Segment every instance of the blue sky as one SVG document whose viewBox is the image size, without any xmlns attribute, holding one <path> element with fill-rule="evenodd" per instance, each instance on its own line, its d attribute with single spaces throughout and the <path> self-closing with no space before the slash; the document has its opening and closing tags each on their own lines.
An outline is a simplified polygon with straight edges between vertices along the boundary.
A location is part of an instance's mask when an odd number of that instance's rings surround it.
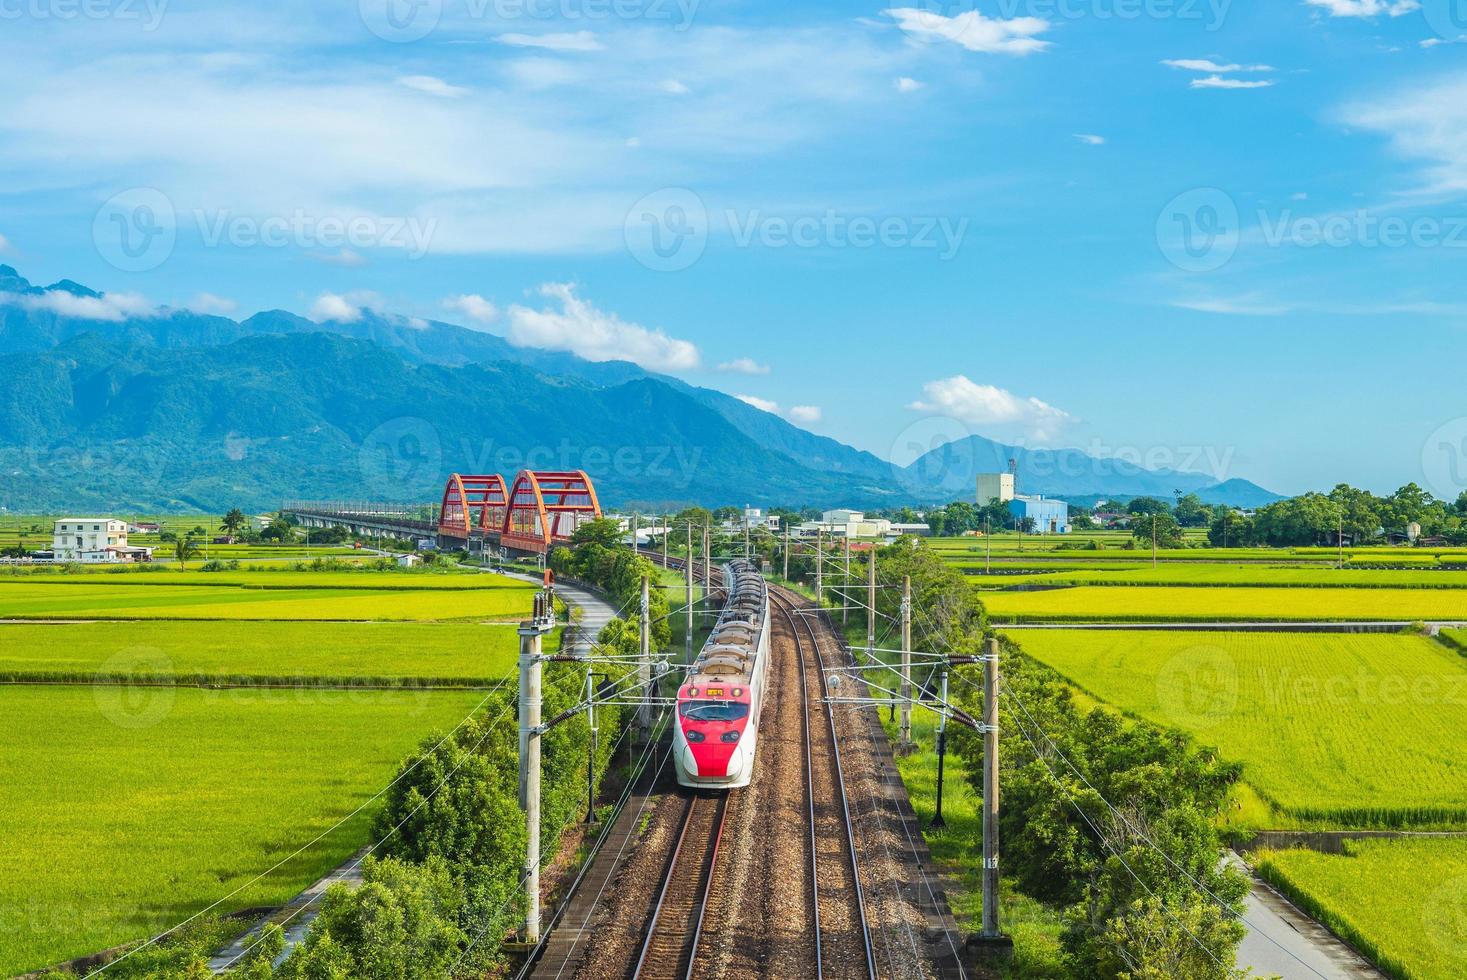
<svg viewBox="0 0 1467 980">
<path fill-rule="evenodd" d="M 897 460 L 966 431 L 1250 479 L 1287 493 L 1348 481 L 1386 491 L 1412 479 L 1455 497 L 1467 425 L 1459 381 L 1467 307 L 1467 3 L 1457 0 L 986 0 L 980 3 L 756 3 L 749 0 L 380 0 L 326 4 L 161 0 L 0 0 L 0 257 L 38 283 L 69 276 L 109 292 L 117 310 L 186 305 L 236 316 L 279 306 L 323 321 L 375 310 L 449 321 L 602 359 L 616 354 L 750 399 L 811 429 Z"/>
</svg>

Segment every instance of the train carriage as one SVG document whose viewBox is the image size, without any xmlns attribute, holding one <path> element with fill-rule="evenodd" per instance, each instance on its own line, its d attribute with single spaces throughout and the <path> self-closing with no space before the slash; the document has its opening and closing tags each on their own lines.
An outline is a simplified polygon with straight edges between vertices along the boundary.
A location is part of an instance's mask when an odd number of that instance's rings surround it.
<svg viewBox="0 0 1467 980">
<path fill-rule="evenodd" d="M 766 583 L 755 564 L 740 560 L 722 567 L 726 600 L 717 622 L 678 692 L 675 738 L 675 764 L 680 785 L 697 788 L 730 789 L 748 785 L 753 774 L 769 646 L 769 601 Z"/>
</svg>

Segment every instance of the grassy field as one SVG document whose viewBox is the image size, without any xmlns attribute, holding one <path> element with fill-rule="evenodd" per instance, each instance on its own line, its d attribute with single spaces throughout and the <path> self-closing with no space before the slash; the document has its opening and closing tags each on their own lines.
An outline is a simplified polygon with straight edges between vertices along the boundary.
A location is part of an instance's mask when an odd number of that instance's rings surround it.
<svg viewBox="0 0 1467 980">
<path fill-rule="evenodd" d="M 981 799 L 968 782 L 962 759 L 955 753 L 948 753 L 945 766 L 943 814 L 946 827 L 939 830 L 928 827 L 935 811 L 937 760 L 935 748 L 936 716 L 927 709 L 913 712 L 913 738 L 919 750 L 896 761 L 931 854 L 945 876 L 957 886 L 948 890 L 948 900 L 957 923 L 965 933 L 981 930 L 982 890 Z M 1061 973 L 1059 939 L 1062 926 L 1059 913 L 1020 893 L 1003 880 L 1000 895 L 1000 914 L 1004 931 L 1014 939 L 1014 956 L 1004 964 L 1000 975 L 1007 980 L 1047 980 Z M 889 737 L 896 738 L 896 726 L 887 722 Z"/>
<path fill-rule="evenodd" d="M 409 590 L 441 589 L 474 590 L 497 589 L 533 591 L 537 586 L 522 580 L 470 570 L 445 572 L 431 571 L 383 571 L 372 569 L 332 571 L 300 571 L 284 568 L 246 566 L 240 570 L 224 571 L 180 570 L 168 567 L 117 566 L 91 568 L 75 573 L 52 570 L 40 571 L 0 571 L 0 592 L 9 584 L 50 584 L 84 586 L 231 586 L 255 589 L 300 589 L 323 588 Z"/>
<path fill-rule="evenodd" d="M 1256 857 L 1261 875 L 1281 889 L 1306 910 L 1354 944 L 1391 975 L 1406 980 L 1458 980 L 1467 975 L 1467 839 L 1412 839 L 1347 842 L 1345 855 L 1331 855 L 1303 850 L 1265 852 Z"/>
<path fill-rule="evenodd" d="M 456 591 L 432 588 L 399 590 L 386 594 L 374 588 L 297 588 L 267 589 L 233 586 L 159 584 L 150 588 L 100 581 L 45 583 L 0 577 L 0 619 L 141 619 L 431 621 L 452 620 L 515 620 L 530 614 L 533 589 L 508 587 Z"/>
<path fill-rule="evenodd" d="M 1053 630 L 1015 633 L 1023 649 L 1102 701 L 1160 724 L 1184 730 L 1245 765 L 1245 778 L 1261 795 L 1292 817 L 1332 825 L 1467 824 L 1467 658 L 1426 638 L 1397 635 L 1143 632 Z"/>
<path fill-rule="evenodd" d="M 323 623 L 138 621 L 126 622 L 45 624 L 23 623 L 0 624 L 0 680 L 80 680 L 122 676 L 140 680 L 176 678 L 188 682 L 319 683 L 322 679 L 338 683 L 482 684 L 514 670 L 519 639 L 514 625 L 399 623 Z M 555 649 L 559 639 L 549 639 L 546 648 Z"/>
<path fill-rule="evenodd" d="M 204 691 L 184 688 L 138 689 L 0 687 L 0 807 L 12 845 L 0 849 L 0 975 L 10 975 L 141 938 L 169 927 L 236 889 L 327 830 L 388 783 L 398 763 L 428 731 L 455 725 L 481 700 L 478 692 L 340 692 Z M 227 901 L 221 911 L 282 903 L 366 843 L 371 807 L 333 834 Z"/>
<path fill-rule="evenodd" d="M 984 593 L 984 603 L 995 622 L 1132 621 L 1374 621 L 1467 620 L 1467 591 L 1453 589 L 1232 587 L 1178 586 L 1087 586 L 1046 591 Z"/>
<path fill-rule="evenodd" d="M 1255 564 L 1249 565 L 1169 564 L 1153 568 L 1148 566 L 1124 569 L 1095 569 L 1031 572 L 1023 574 L 972 575 L 971 580 L 980 588 L 1001 588 L 1019 585 L 1078 585 L 1111 586 L 1134 585 L 1199 585 L 1229 587 L 1245 586 L 1307 588 L 1467 588 L 1467 571 L 1336 568 Z"/>
</svg>

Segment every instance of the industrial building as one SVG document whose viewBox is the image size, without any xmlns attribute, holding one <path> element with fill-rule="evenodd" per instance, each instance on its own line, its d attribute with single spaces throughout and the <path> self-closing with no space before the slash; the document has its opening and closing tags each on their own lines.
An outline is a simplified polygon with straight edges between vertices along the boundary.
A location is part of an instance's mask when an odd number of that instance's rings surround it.
<svg viewBox="0 0 1467 980">
<path fill-rule="evenodd" d="M 981 506 L 986 505 L 992 501 L 1008 502 L 1015 498 L 1015 474 L 1010 472 L 980 474 L 976 476 L 977 503 Z"/>
<path fill-rule="evenodd" d="M 1071 528 L 1069 520 L 1068 505 L 1065 501 L 1046 498 L 1042 496 L 1029 496 L 1019 495 L 1008 501 L 1009 512 L 1017 522 L 1027 518 L 1033 520 L 1033 533 L 1046 534 L 1070 534 Z"/>
</svg>

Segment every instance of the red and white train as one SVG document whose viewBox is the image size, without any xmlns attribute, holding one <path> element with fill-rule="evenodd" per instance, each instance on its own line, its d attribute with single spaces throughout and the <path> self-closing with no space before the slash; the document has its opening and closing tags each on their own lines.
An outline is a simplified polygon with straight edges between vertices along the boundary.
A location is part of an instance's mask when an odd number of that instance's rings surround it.
<svg viewBox="0 0 1467 980">
<path fill-rule="evenodd" d="M 768 588 L 755 563 L 739 560 L 723 566 L 726 600 L 716 625 L 678 692 L 674 755 L 679 784 L 695 788 L 730 789 L 748 785 L 753 773 L 764 690 L 770 631 Z"/>
</svg>

